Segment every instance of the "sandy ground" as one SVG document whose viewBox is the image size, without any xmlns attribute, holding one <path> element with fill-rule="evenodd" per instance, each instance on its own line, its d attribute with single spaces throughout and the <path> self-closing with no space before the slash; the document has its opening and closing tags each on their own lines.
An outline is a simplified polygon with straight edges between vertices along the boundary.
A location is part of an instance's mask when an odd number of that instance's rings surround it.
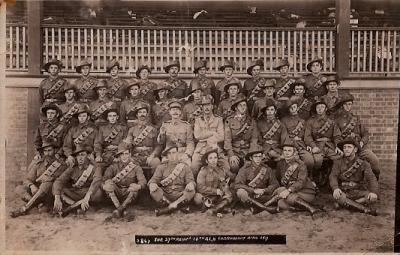
<svg viewBox="0 0 400 255">
<path fill-rule="evenodd" d="M 131 222 L 104 223 L 104 219 L 111 213 L 111 207 L 91 211 L 82 216 L 71 215 L 66 218 L 54 218 L 47 214 L 40 214 L 35 208 L 29 215 L 13 219 L 6 215 L 6 250 L 11 251 L 83 251 L 116 252 L 124 254 L 128 252 L 155 252 L 159 251 L 168 252 L 216 252 L 220 253 L 245 252 L 392 252 L 393 246 L 395 196 L 395 163 L 389 163 L 380 179 L 381 198 L 378 209 L 381 214 L 377 217 L 356 213 L 352 213 L 345 210 L 335 211 L 332 206 L 330 195 L 326 192 L 319 195 L 317 203 L 324 206 L 327 210 L 326 217 L 314 220 L 304 212 L 286 213 L 275 215 L 260 215 L 244 216 L 240 210 L 236 215 L 226 215 L 222 218 L 213 217 L 199 212 L 188 214 L 178 212 L 170 216 L 155 217 L 153 211 L 142 207 L 133 210 L 137 218 Z M 287 234 L 287 245 L 202 245 L 201 247 L 193 245 L 135 245 L 134 240 L 135 234 L 168 234 L 175 235 L 214 234 Z M 22 181 L 24 170 L 8 161 L 6 189 L 6 202 L 7 212 L 23 203 L 13 192 L 14 188 Z"/>
</svg>

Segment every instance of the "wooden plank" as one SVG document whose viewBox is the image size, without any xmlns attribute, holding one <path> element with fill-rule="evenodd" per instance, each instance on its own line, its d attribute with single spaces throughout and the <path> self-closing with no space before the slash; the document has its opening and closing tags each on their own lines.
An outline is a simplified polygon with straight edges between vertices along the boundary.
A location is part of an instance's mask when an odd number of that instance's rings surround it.
<svg viewBox="0 0 400 255">
<path fill-rule="evenodd" d="M 184 32 L 185 51 L 185 56 L 184 54 L 185 59 L 184 68 L 185 71 L 190 71 L 191 67 L 189 65 L 190 63 L 188 58 L 190 57 L 191 45 L 189 42 L 188 37 L 188 32 L 186 29 Z M 187 45 L 190 48 L 186 48 Z"/>
<path fill-rule="evenodd" d="M 195 47 L 194 44 L 195 46 L 194 39 L 194 31 L 192 30 L 190 31 L 191 45 L 192 50 L 191 53 L 191 66 L 194 70 L 195 53 L 194 48 Z"/>
<path fill-rule="evenodd" d="M 251 58 L 254 59 L 255 59 L 254 49 L 255 45 L 254 43 L 255 41 L 254 35 L 254 31 L 255 30 L 251 31 L 251 46 L 252 44 L 251 51 Z"/>
<path fill-rule="evenodd" d="M 128 29 L 128 52 L 129 68 L 130 70 L 134 70 L 134 68 L 132 62 L 132 30 L 130 29 Z"/>
<path fill-rule="evenodd" d="M 332 64 L 332 62 L 328 61 L 327 57 L 327 31 L 323 31 L 323 45 L 324 43 L 323 50 L 323 57 L 325 65 L 325 69 L 327 67 L 327 63 L 329 62 L 329 68 Z"/>
<path fill-rule="evenodd" d="M 137 70 L 138 66 L 138 53 L 139 49 L 138 44 L 138 31 L 139 30 L 135 29 L 135 40 L 134 38 L 135 44 L 135 70 Z"/>
<path fill-rule="evenodd" d="M 227 32 L 227 47 L 228 45 L 227 52 L 227 58 L 230 59 L 231 57 L 231 50 L 232 46 L 231 41 L 231 32 L 229 29 Z M 223 62 L 223 59 L 222 60 Z"/>
<path fill-rule="evenodd" d="M 182 68 L 182 64 L 183 66 L 182 59 L 182 50 L 183 52 L 182 46 L 184 46 L 182 42 L 182 34 L 180 29 L 178 32 L 178 49 L 180 49 L 178 57 L 179 62 L 181 65 L 181 70 Z"/>
<path fill-rule="evenodd" d="M 16 68 L 19 69 L 20 67 L 20 60 L 19 62 L 20 55 L 20 51 L 19 34 L 19 28 L 20 27 L 16 26 L 16 34 L 15 32 L 16 36 Z"/>
<path fill-rule="evenodd" d="M 249 47 L 249 40 L 248 42 L 249 36 L 249 31 L 246 30 L 245 33 L 245 65 L 244 67 L 242 66 L 244 69 L 245 71 L 249 65 L 249 51 L 248 53 Z"/>
<path fill-rule="evenodd" d="M 321 31 L 317 31 L 317 56 L 320 57 L 322 56 L 321 51 Z M 326 64 L 324 64 L 323 70 L 326 71 Z M 324 58 L 324 63 L 326 63 L 326 61 Z"/>
<path fill-rule="evenodd" d="M 51 30 L 51 50 L 52 54 L 51 58 L 54 59 L 55 57 L 55 30 L 53 27 Z"/>
<path fill-rule="evenodd" d="M 366 61 L 367 51 L 366 47 L 367 41 L 367 32 L 365 29 L 363 32 L 363 72 L 366 72 Z"/>
<path fill-rule="evenodd" d="M 298 59 L 297 54 L 297 31 L 293 31 L 293 59 L 292 57 L 293 61 L 293 71 L 296 76 L 297 73 L 297 57 Z"/>
<path fill-rule="evenodd" d="M 94 67 L 94 62 L 95 58 L 94 53 L 94 30 L 92 27 L 90 30 L 90 58 L 92 65 L 93 69 Z"/>
<path fill-rule="evenodd" d="M 79 27 L 77 30 L 78 35 L 77 33 L 77 42 L 78 50 L 77 65 L 81 60 L 81 30 Z"/>
<path fill-rule="evenodd" d="M 206 32 L 204 29 L 202 33 L 203 51 L 203 57 L 206 58 L 207 56 L 207 41 Z M 211 65 L 211 59 L 209 59 L 209 67 L 212 71 L 213 69 L 213 67 Z"/>
<path fill-rule="evenodd" d="M 158 50 L 158 45 L 159 45 L 157 41 L 157 31 L 155 30 L 153 30 L 153 45 L 154 43 L 153 52 L 153 60 L 150 65 L 151 65 L 155 68 L 157 65 L 158 57 L 156 57 L 160 54 Z"/>
<path fill-rule="evenodd" d="M 125 53 L 126 42 L 125 41 L 125 29 L 121 29 L 122 36 L 121 40 L 122 54 L 123 59 L 122 63 L 123 67 L 123 70 L 127 70 L 128 68 L 128 73 L 130 74 L 129 63 L 129 61 L 127 65 L 127 61 Z"/>
<path fill-rule="evenodd" d="M 266 31 L 263 31 L 263 41 L 262 45 L 263 47 L 264 63 L 268 62 L 267 61 L 267 47 L 266 47 L 267 45 L 266 44 L 267 40 Z M 270 71 L 272 70 L 271 67 L 272 67 L 270 63 L 270 66 L 268 70 Z"/>
<path fill-rule="evenodd" d="M 391 33 L 389 29 L 387 32 L 387 59 L 386 68 L 386 72 L 390 72 L 390 55 L 389 55 L 391 51 L 390 50 Z"/>
<path fill-rule="evenodd" d="M 243 36 L 243 31 L 239 31 L 239 72 L 243 71 L 242 70 L 243 64 L 243 46 L 242 44 L 243 40 L 242 42 Z"/>
<path fill-rule="evenodd" d="M 197 61 L 198 60 L 202 59 L 201 55 L 200 40 L 200 32 L 198 29 L 196 32 L 196 47 L 197 55 L 196 53 L 197 57 Z M 203 43 L 204 45 L 204 42 Z"/>
<path fill-rule="evenodd" d="M 115 29 L 115 56 L 118 61 L 121 61 L 120 57 L 119 48 L 119 29 Z M 122 66 L 122 70 L 125 71 L 124 68 L 123 63 L 121 64 Z"/>
<path fill-rule="evenodd" d="M 396 72 L 396 59 L 397 57 L 396 50 L 397 44 L 396 46 L 397 36 L 397 32 L 395 29 L 393 32 L 393 59 L 392 72 Z"/>
<path fill-rule="evenodd" d="M 300 70 L 298 71 L 303 72 L 303 31 L 299 31 L 299 37 L 300 35 L 299 42 L 300 42 L 299 46 L 300 54 L 299 53 L 300 57 L 299 60 L 300 60 L 299 64 Z"/>
<path fill-rule="evenodd" d="M 281 54 L 280 58 L 283 59 L 285 55 L 285 46 L 287 46 L 286 42 L 285 41 L 285 31 L 281 31 Z"/>
<path fill-rule="evenodd" d="M 24 27 L 22 27 L 22 40 L 23 46 L 22 44 L 23 48 L 22 46 L 23 53 L 22 57 L 23 65 L 23 69 L 26 69 L 27 68 L 26 61 L 26 51 L 27 47 L 26 40 L 26 28 Z"/>
<path fill-rule="evenodd" d="M 163 40 L 164 36 L 163 34 L 164 32 L 161 28 L 159 32 L 160 34 L 160 62 L 159 71 L 162 71 L 162 66 L 164 62 L 164 46 L 165 48 Z"/>
<path fill-rule="evenodd" d="M 215 42 L 214 49 L 215 51 L 213 55 L 214 57 L 213 65 L 214 63 L 214 68 L 216 67 L 216 63 L 218 63 L 218 57 L 220 54 L 220 50 L 221 48 L 219 46 L 219 39 L 218 41 L 219 37 L 217 29 L 215 32 L 214 30 L 214 38 Z"/>
<path fill-rule="evenodd" d="M 143 57 L 142 61 L 145 62 L 151 62 L 151 31 L 149 28 L 147 31 L 147 58 L 146 60 L 143 53 Z"/>
<path fill-rule="evenodd" d="M 385 35 L 384 31 L 380 31 L 381 33 L 381 51 L 380 66 L 380 71 L 383 72 L 384 70 L 384 56 L 383 58 L 384 53 L 383 50 L 384 52 L 384 47 Z"/>
<path fill-rule="evenodd" d="M 357 31 L 357 63 L 356 61 L 357 72 L 360 72 L 360 47 L 361 49 L 360 44 L 360 31 Z"/>
<path fill-rule="evenodd" d="M 315 49 L 315 32 L 313 29 L 311 32 L 311 59 L 314 59 L 316 57 L 314 53 Z"/>
<path fill-rule="evenodd" d="M 279 57 L 280 49 L 281 51 L 279 44 L 279 33 L 278 29 L 275 33 L 275 51 L 274 60 L 278 59 Z"/>
<path fill-rule="evenodd" d="M 306 48 L 305 55 L 305 60 L 304 58 L 305 66 L 309 61 L 309 41 L 308 39 L 309 35 L 309 31 L 307 30 L 305 34 L 305 39 L 306 45 L 305 50 Z"/>
<path fill-rule="evenodd" d="M 65 67 L 68 71 L 69 67 L 69 53 L 68 49 L 69 45 L 71 45 L 69 41 L 68 40 L 68 30 L 70 29 L 64 28 L 64 44 L 65 60 Z"/>
<path fill-rule="evenodd" d="M 98 29 L 96 29 L 97 46 L 97 62 L 96 60 L 97 67 L 96 71 L 100 71 L 101 69 L 101 59 L 100 54 L 101 50 L 99 49 L 101 49 L 100 34 L 100 30 Z M 104 53 L 103 54 L 104 56 Z"/>
<path fill-rule="evenodd" d="M 355 45 L 354 40 L 354 35 L 355 31 L 351 31 L 351 39 L 352 37 L 351 44 L 351 67 L 350 71 L 353 72 L 354 72 L 354 43 Z"/>
<path fill-rule="evenodd" d="M 273 33 L 271 30 L 269 33 L 269 46 L 270 62 L 270 68 L 272 71 L 273 67 L 273 49 L 272 51 L 273 43 Z"/>
<path fill-rule="evenodd" d="M 233 31 L 233 58 L 236 64 L 237 62 L 237 31 L 235 31 L 237 30 Z"/>
<path fill-rule="evenodd" d="M 166 61 L 164 62 L 168 63 L 170 60 L 170 32 L 169 30 L 165 31 L 167 32 L 167 40 L 166 38 L 167 42 L 167 52 Z M 164 66 L 164 63 L 163 64 Z"/>
<path fill-rule="evenodd" d="M 334 35 L 332 31 L 329 31 L 330 45 L 329 50 L 330 50 L 329 54 L 330 58 L 330 72 L 332 72 L 334 67 L 333 63 L 334 63 L 333 47 Z"/>
<path fill-rule="evenodd" d="M 209 48 L 208 50 L 209 54 L 210 68 L 213 68 L 214 61 L 213 60 L 212 55 L 213 57 L 212 52 L 212 47 L 213 49 L 212 42 L 212 32 L 210 29 L 209 34 L 209 38 L 208 36 L 209 44 Z"/>
<path fill-rule="evenodd" d="M 75 31 L 72 27 L 71 32 L 71 50 L 72 48 L 71 57 L 71 66 L 72 70 L 74 68 L 75 60 Z"/>
<path fill-rule="evenodd" d="M 87 46 L 88 48 L 87 41 L 87 28 L 85 28 L 83 29 L 84 35 L 84 39 L 83 37 L 84 43 L 84 58 L 87 58 Z M 78 60 L 81 61 L 81 60 L 82 59 Z"/>
<path fill-rule="evenodd" d="M 291 36 L 291 32 L 289 31 L 287 31 L 287 44 L 286 42 L 287 48 L 287 57 L 288 61 L 291 55 L 291 49 L 292 45 Z M 286 58 L 284 54 L 283 59 Z"/>
<path fill-rule="evenodd" d="M 177 31 L 173 30 L 172 31 L 172 45 L 173 49 L 172 47 L 173 60 L 177 59 L 176 58 L 176 34 L 175 32 Z"/>
<path fill-rule="evenodd" d="M 376 30 L 375 37 L 375 65 L 374 72 L 377 72 L 378 70 L 378 54 L 379 38 L 379 32 L 380 31 Z"/>
<path fill-rule="evenodd" d="M 368 71 L 371 72 L 372 72 L 372 60 L 373 50 L 372 52 L 373 46 L 373 32 L 372 30 L 368 31 L 370 32 L 369 43 L 369 66 Z"/>
<path fill-rule="evenodd" d="M 106 29 L 103 29 L 103 53 L 104 51 L 103 56 L 103 63 L 104 69 L 102 70 L 106 71 L 107 61 L 107 45 L 106 41 L 107 41 L 106 33 Z"/>
</svg>

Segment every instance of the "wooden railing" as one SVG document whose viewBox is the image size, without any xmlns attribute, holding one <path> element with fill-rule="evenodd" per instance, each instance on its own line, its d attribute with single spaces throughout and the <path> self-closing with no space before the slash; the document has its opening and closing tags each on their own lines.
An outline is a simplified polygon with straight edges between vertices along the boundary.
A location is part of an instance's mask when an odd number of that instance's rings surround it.
<svg viewBox="0 0 400 255">
<path fill-rule="evenodd" d="M 351 45 L 350 68 L 350 73 L 367 74 L 383 74 L 390 75 L 395 73 L 399 74 L 400 70 L 400 28 L 351 28 Z"/>
<path fill-rule="evenodd" d="M 27 26 L 19 24 L 17 25 L 13 25 L 9 24 L 11 25 L 7 25 L 6 34 L 6 70 L 27 71 L 28 69 L 28 45 Z"/>
<path fill-rule="evenodd" d="M 133 73 L 141 63 L 150 63 L 155 73 L 163 73 L 163 66 L 174 59 L 178 59 L 181 63 L 181 73 L 192 73 L 194 62 L 204 58 L 209 61 L 210 73 L 215 74 L 221 73 L 218 68 L 226 57 L 234 59 L 237 64 L 236 73 L 245 73 L 248 66 L 253 59 L 260 58 L 264 60 L 264 73 L 274 73 L 273 67 L 276 60 L 282 58 L 288 58 L 292 64 L 291 71 L 295 73 L 306 73 L 305 65 L 316 56 L 322 57 L 324 61 L 324 72 L 331 73 L 335 72 L 335 30 L 330 28 L 262 28 L 183 28 L 161 27 L 123 27 L 42 25 L 43 57 L 41 65 L 52 58 L 59 58 L 64 64 L 63 73 L 74 73 L 76 65 L 84 58 L 89 58 L 93 63 L 93 73 L 104 73 L 107 61 L 114 57 L 119 59 L 124 73 Z M 361 74 L 394 75 L 400 71 L 399 28 L 370 28 L 366 29 L 352 28 L 351 33 L 350 74 Z M 28 54 L 27 45 L 28 41 L 26 25 L 7 25 L 7 55 L 7 71 L 27 72 Z"/>
</svg>

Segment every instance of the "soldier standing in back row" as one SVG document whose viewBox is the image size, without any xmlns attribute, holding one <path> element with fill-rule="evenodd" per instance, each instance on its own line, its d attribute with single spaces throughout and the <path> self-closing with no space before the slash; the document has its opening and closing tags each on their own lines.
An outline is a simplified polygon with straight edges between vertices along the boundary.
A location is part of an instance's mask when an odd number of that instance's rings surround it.
<svg viewBox="0 0 400 255">
<path fill-rule="evenodd" d="M 282 59 L 277 62 L 274 68 L 274 70 L 276 70 L 280 72 L 280 77 L 276 79 L 275 88 L 276 93 L 276 97 L 274 97 L 278 100 L 287 101 L 291 96 L 293 92 L 291 88 L 293 83 L 296 82 L 294 78 L 289 76 L 289 71 L 290 65 L 287 59 Z"/>
<path fill-rule="evenodd" d="M 178 77 L 178 74 L 180 70 L 180 64 L 178 60 L 174 60 L 166 66 L 164 68 L 165 72 L 171 76 L 164 81 L 169 85 L 170 89 L 171 87 L 170 98 L 175 98 L 175 99 L 187 101 L 187 97 L 189 93 L 189 89 L 186 82 Z"/>
<path fill-rule="evenodd" d="M 119 77 L 119 72 L 121 68 L 120 63 L 115 59 L 111 59 L 107 64 L 106 72 L 110 74 L 110 78 L 106 80 L 107 85 L 108 89 L 108 96 L 111 100 L 117 104 L 118 110 L 120 106 L 125 97 L 125 93 L 128 83 L 126 80 Z"/>
<path fill-rule="evenodd" d="M 144 100 L 142 95 L 141 94 L 141 86 L 139 82 L 135 79 L 130 79 L 126 88 L 126 99 L 124 99 L 121 105 L 119 110 L 120 120 L 121 122 L 129 127 L 133 125 L 131 124 L 135 121 L 136 117 L 134 113 L 136 106 L 140 103 L 146 103 L 150 106 L 149 102 Z M 150 117 L 150 112 L 148 117 Z M 153 93 L 153 88 L 152 91 Z"/>
<path fill-rule="evenodd" d="M 357 154 L 360 148 L 358 142 L 352 139 L 346 139 L 339 143 L 338 147 L 342 150 L 344 154 L 343 158 L 335 160 L 329 179 L 331 188 L 333 191 L 333 197 L 338 204 L 344 207 L 376 216 L 377 214 L 375 209 L 371 208 L 378 198 L 378 182 L 372 171 L 369 163 L 359 158 Z M 367 203 L 367 206 L 362 205 Z"/>
<path fill-rule="evenodd" d="M 241 84 L 241 83 L 239 79 L 235 77 L 233 77 L 233 73 L 236 65 L 234 61 L 233 60 L 225 59 L 223 65 L 221 65 L 218 69 L 224 73 L 224 78 L 216 83 L 216 100 L 214 104 L 219 105 L 220 101 L 226 98 L 225 92 L 224 90 L 225 86 L 229 83 L 236 83 Z"/>
<path fill-rule="evenodd" d="M 206 77 L 206 74 L 208 69 L 207 64 L 207 60 L 203 59 L 194 63 L 194 74 L 197 74 L 197 77 L 196 77 L 190 82 L 189 91 L 193 91 L 193 86 L 202 90 L 202 94 L 205 95 L 211 95 L 214 99 L 215 102 L 216 98 L 216 88 L 214 82 L 211 78 Z"/>
<path fill-rule="evenodd" d="M 183 115 L 182 119 L 185 121 L 189 122 L 190 124 L 194 126 L 194 124 L 195 118 L 199 117 L 202 113 L 201 105 L 200 105 L 203 94 L 203 92 L 199 84 L 195 82 L 195 83 L 192 84 L 190 94 L 192 97 L 192 101 L 191 101 L 184 105 L 182 113 Z"/>
<path fill-rule="evenodd" d="M 139 83 L 141 98 L 145 101 L 150 102 L 148 103 L 153 103 L 155 99 L 153 93 L 154 88 L 155 90 L 156 84 L 148 79 L 150 74 L 151 74 L 151 68 L 147 64 L 143 64 L 138 67 L 138 68 L 136 72 L 136 77 L 139 78 L 138 83 Z"/>
<path fill-rule="evenodd" d="M 80 103 L 79 104 L 76 100 L 76 96 L 77 90 L 75 86 L 70 84 L 68 84 L 68 85 L 64 87 L 65 102 L 58 105 L 62 113 L 60 121 L 61 121 L 66 124 L 66 130 L 68 130 L 72 125 L 76 125 L 78 121 L 74 118 L 72 118 L 77 111 L 78 111 Z"/>
<path fill-rule="evenodd" d="M 251 112 L 254 104 L 259 98 L 263 98 L 265 95 L 263 91 L 264 86 L 265 88 L 266 79 L 262 77 L 261 78 L 260 72 L 261 74 L 261 68 L 263 68 L 264 64 L 262 60 L 261 59 L 257 59 L 257 60 L 251 62 L 249 67 L 247 69 L 247 74 L 251 75 L 252 77 L 248 79 L 245 80 L 243 88 L 243 94 L 247 97 L 248 101 L 248 106 L 250 110 Z"/>
<path fill-rule="evenodd" d="M 327 114 L 334 118 L 336 113 L 337 105 L 341 100 L 341 98 L 348 93 L 341 90 L 337 90 L 340 85 L 340 81 L 333 75 L 327 77 L 327 80 L 322 84 L 327 87 L 326 88 L 327 90 L 327 94 L 323 95 L 320 99 L 326 103 L 328 109 L 327 110 Z"/>
<path fill-rule="evenodd" d="M 49 77 L 45 79 L 40 83 L 39 88 L 40 103 L 43 104 L 44 102 L 53 103 L 60 103 L 64 101 L 64 96 L 63 89 L 68 83 L 66 79 L 59 77 L 59 73 L 63 65 L 61 61 L 56 59 L 52 59 L 42 67 L 44 70 L 49 73 Z"/>
<path fill-rule="evenodd" d="M 89 104 L 96 99 L 96 93 L 94 88 L 95 88 L 98 82 L 98 80 L 90 75 L 90 71 L 92 64 L 86 59 L 85 59 L 79 64 L 81 65 L 76 66 L 76 72 L 81 74 L 81 77 L 74 82 L 74 84 L 77 89 L 77 95 L 79 102 Z"/>
<path fill-rule="evenodd" d="M 326 80 L 326 77 L 323 75 L 321 73 L 323 66 L 323 62 L 322 58 L 317 57 L 307 64 L 307 70 L 312 74 L 308 74 L 303 77 L 305 80 L 305 85 L 307 89 L 308 93 L 308 98 L 315 100 L 319 99 L 319 98 L 327 93 L 326 88 L 323 84 Z"/>
<path fill-rule="evenodd" d="M 240 90 L 241 88 L 239 83 L 228 83 L 224 88 L 225 93 L 227 96 L 227 98 L 223 99 L 218 106 L 217 110 L 217 114 L 225 120 L 228 117 L 233 113 L 231 107 L 233 103 L 239 99 L 245 98 L 244 97 L 241 93 L 240 95 Z"/>
</svg>

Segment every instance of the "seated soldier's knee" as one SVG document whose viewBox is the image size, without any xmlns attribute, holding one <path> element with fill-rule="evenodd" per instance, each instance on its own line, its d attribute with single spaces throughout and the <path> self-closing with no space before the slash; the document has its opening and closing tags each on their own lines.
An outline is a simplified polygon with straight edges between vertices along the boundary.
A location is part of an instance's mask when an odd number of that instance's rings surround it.
<svg viewBox="0 0 400 255">
<path fill-rule="evenodd" d="M 243 203 L 248 201 L 249 197 L 249 196 L 248 192 L 244 189 L 238 189 L 236 192 L 237 197 L 239 198 L 242 203 L 243 201 Z"/>
<path fill-rule="evenodd" d="M 115 185 L 113 181 L 111 180 L 107 180 L 102 186 L 103 190 L 107 193 L 114 192 L 115 190 Z"/>
<path fill-rule="evenodd" d="M 187 201 L 189 201 L 193 199 L 195 195 L 196 191 L 195 193 L 195 190 L 188 191 L 186 188 L 183 192 L 183 195 Z"/>
<path fill-rule="evenodd" d="M 99 203 L 103 201 L 104 201 L 104 194 L 102 190 L 100 189 L 99 189 L 90 197 L 90 201 L 94 203 Z"/>
<path fill-rule="evenodd" d="M 163 190 L 161 188 L 157 187 L 154 191 L 150 192 L 150 195 L 153 200 L 157 202 L 160 202 L 162 200 L 163 194 Z"/>
<path fill-rule="evenodd" d="M 280 199 L 278 202 L 278 207 L 280 211 L 284 211 L 289 210 L 289 206 L 287 202 L 283 199 Z"/>
<path fill-rule="evenodd" d="M 314 160 L 313 155 L 306 151 L 302 153 L 301 154 L 300 156 L 303 162 L 304 162 L 308 169 L 313 169 L 314 167 Z"/>
<path fill-rule="evenodd" d="M 51 193 L 53 185 L 53 182 L 43 182 L 45 183 L 41 183 L 39 187 L 39 192 L 40 190 L 43 194 L 47 194 Z"/>
<path fill-rule="evenodd" d="M 279 187 L 274 190 L 273 195 L 277 195 L 281 193 L 282 191 L 286 190 L 286 187 L 282 187 L 284 186 L 280 187 Z"/>
<path fill-rule="evenodd" d="M 196 205 L 200 205 L 203 204 L 203 195 L 199 193 L 195 193 L 194 198 L 193 197 L 194 202 Z"/>
<path fill-rule="evenodd" d="M 340 204 L 340 205 L 344 205 L 346 203 L 346 199 L 347 199 L 346 195 L 342 194 L 341 194 L 339 198 L 336 200 L 334 200 Z"/>
<path fill-rule="evenodd" d="M 293 205 L 295 204 L 295 200 L 299 198 L 298 194 L 294 193 L 291 193 L 287 196 L 286 201 L 289 205 Z"/>
</svg>

